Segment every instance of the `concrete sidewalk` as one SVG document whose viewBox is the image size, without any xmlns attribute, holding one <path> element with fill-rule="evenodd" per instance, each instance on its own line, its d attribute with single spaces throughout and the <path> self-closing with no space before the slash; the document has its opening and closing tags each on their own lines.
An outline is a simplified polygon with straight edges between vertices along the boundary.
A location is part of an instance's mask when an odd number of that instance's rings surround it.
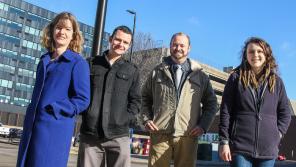
<svg viewBox="0 0 296 167">
<path fill-rule="evenodd" d="M 0 167 L 15 167 L 16 160 L 17 156 L 18 146 L 19 142 L 14 142 L 12 145 L 9 141 L 8 143 L 8 138 L 0 138 Z M 132 167 L 147 167 L 148 160 L 148 156 L 136 155 L 138 154 L 132 154 L 131 160 L 132 162 Z M 229 167 L 228 163 L 222 162 L 202 161 L 197 161 L 196 167 Z M 70 153 L 68 164 L 67 166 L 70 167 L 76 167 L 77 155 L 78 151 L 78 147 L 72 147 Z M 290 161 L 286 160 L 288 161 L 277 161 L 275 167 L 296 167 L 296 161 Z"/>
<path fill-rule="evenodd" d="M 229 163 L 221 161 L 208 161 L 198 160 L 196 166 L 199 167 L 229 167 Z M 131 157 L 132 164 L 141 164 L 145 165 L 146 163 L 148 166 L 148 156 L 145 156 L 136 154 L 132 154 Z M 275 167 L 296 167 L 296 161 L 293 161 L 288 160 L 284 161 L 276 161 Z M 78 152 L 78 147 L 72 147 L 70 153 L 73 154 L 77 154 Z M 172 164 L 171 166 L 173 166 Z"/>
<path fill-rule="evenodd" d="M 135 154 L 133 154 L 132 153 L 131 158 L 132 163 L 143 164 L 148 164 L 148 156 L 144 156 Z M 78 146 L 76 147 L 71 147 L 70 154 L 72 154 L 77 155 L 78 153 Z"/>
</svg>

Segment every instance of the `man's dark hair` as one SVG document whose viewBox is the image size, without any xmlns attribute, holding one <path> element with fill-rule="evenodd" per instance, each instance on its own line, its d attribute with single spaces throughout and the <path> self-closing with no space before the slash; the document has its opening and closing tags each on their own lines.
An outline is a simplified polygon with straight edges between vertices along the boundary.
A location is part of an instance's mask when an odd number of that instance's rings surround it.
<svg viewBox="0 0 296 167">
<path fill-rule="evenodd" d="M 116 27 L 113 32 L 111 36 L 112 39 L 118 30 L 124 31 L 123 32 L 131 35 L 132 37 L 132 32 L 130 28 L 126 26 L 123 25 Z"/>
</svg>

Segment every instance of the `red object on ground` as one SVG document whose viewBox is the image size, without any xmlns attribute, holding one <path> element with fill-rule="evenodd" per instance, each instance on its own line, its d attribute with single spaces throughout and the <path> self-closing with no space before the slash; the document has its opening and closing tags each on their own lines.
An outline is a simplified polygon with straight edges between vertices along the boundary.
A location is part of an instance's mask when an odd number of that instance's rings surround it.
<svg viewBox="0 0 296 167">
<path fill-rule="evenodd" d="M 279 155 L 278 158 L 279 161 L 283 161 L 287 159 L 286 158 L 284 155 Z"/>
<path fill-rule="evenodd" d="M 145 141 L 143 145 L 143 150 L 142 155 L 149 155 L 150 145 L 150 139 L 149 139 L 145 140 Z"/>
</svg>

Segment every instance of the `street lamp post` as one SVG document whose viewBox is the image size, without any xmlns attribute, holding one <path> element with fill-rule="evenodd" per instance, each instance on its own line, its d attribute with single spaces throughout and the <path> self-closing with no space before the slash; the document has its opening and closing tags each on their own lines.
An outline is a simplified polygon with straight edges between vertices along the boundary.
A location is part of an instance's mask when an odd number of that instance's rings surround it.
<svg viewBox="0 0 296 167">
<path fill-rule="evenodd" d="M 132 44 L 131 49 L 130 62 L 132 59 L 133 49 L 134 41 L 134 37 L 136 25 L 136 12 L 132 10 L 126 10 L 127 12 L 133 15 L 134 15 L 133 31 L 132 38 Z"/>
<path fill-rule="evenodd" d="M 105 19 L 107 7 L 107 1 L 109 0 L 98 0 L 97 6 L 96 17 L 94 31 L 93 39 L 92 50 L 91 56 L 94 57 L 101 53 L 102 47 L 102 41 L 104 30 L 105 23 Z"/>
</svg>

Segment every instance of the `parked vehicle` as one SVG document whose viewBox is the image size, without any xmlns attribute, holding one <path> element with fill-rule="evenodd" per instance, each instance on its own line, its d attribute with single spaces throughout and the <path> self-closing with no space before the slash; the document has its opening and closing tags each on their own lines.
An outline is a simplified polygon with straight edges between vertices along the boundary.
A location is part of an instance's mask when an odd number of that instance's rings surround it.
<svg viewBox="0 0 296 167">
<path fill-rule="evenodd" d="M 14 128 L 10 128 L 10 130 L 9 137 L 14 138 L 21 138 L 22 132 L 22 130 L 20 129 Z"/>
<path fill-rule="evenodd" d="M 8 127 L 3 126 L 2 122 L 0 128 L 0 136 L 3 137 L 8 137 L 8 136 L 10 132 L 10 128 Z"/>
<path fill-rule="evenodd" d="M 22 135 L 22 132 L 24 132 L 20 129 L 14 128 L 10 128 L 10 132 L 8 136 L 9 140 L 8 138 L 8 142 L 9 142 L 13 143 L 15 139 L 20 139 Z"/>
</svg>

